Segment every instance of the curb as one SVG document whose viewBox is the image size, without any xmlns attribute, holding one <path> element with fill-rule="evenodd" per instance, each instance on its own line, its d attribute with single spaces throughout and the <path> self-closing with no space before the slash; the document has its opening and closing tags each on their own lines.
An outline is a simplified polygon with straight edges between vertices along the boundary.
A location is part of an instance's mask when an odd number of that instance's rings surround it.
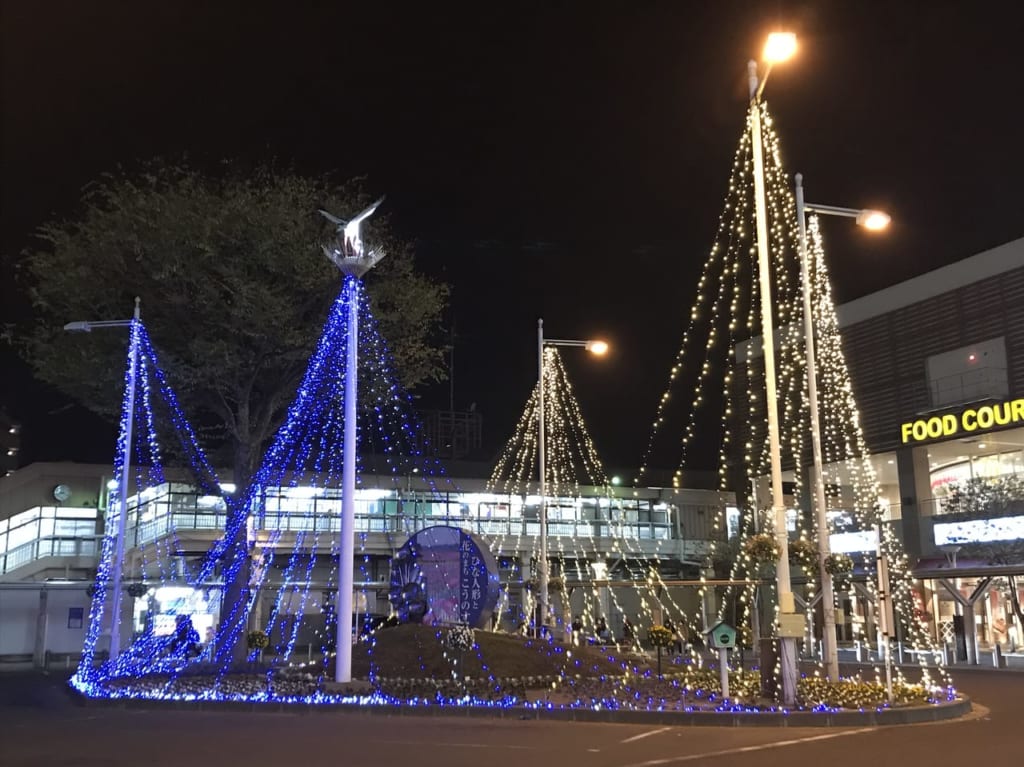
<svg viewBox="0 0 1024 767">
<path fill-rule="evenodd" d="M 591 722 L 680 726 L 751 727 L 853 727 L 903 725 L 956 719 L 972 711 L 970 699 L 964 698 L 928 706 L 874 709 L 865 711 L 766 713 L 697 711 L 692 712 L 572 709 L 492 708 L 477 706 L 406 705 L 402 706 L 346 704 L 261 703 L 205 701 L 120 700 L 114 699 L 89 698 L 71 689 L 81 705 L 127 709 L 307 714 L 311 715 L 348 712 L 393 716 L 419 716 Z"/>
</svg>

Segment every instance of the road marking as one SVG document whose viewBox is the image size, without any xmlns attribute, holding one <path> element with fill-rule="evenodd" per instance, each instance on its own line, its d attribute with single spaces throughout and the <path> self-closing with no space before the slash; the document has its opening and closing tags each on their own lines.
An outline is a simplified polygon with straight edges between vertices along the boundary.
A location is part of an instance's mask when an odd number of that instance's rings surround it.
<svg viewBox="0 0 1024 767">
<path fill-rule="evenodd" d="M 874 731 L 878 728 L 871 727 L 853 730 L 769 743 L 710 752 L 658 759 L 631 764 L 625 767 L 646 767 L 692 761 L 727 755 L 770 749 L 810 742 L 835 738 Z"/>
<path fill-rule="evenodd" d="M 670 727 L 664 727 L 659 729 L 642 733 L 625 739 L 620 742 L 624 744 L 639 740 L 671 729 Z"/>
<path fill-rule="evenodd" d="M 384 742 L 387 744 L 394 744 L 418 746 L 445 747 L 454 747 L 477 748 L 527 750 L 534 750 L 536 746 L 521 745 L 485 743 L 436 742 L 430 741 L 402 740 L 396 740 L 389 738 Z"/>
</svg>

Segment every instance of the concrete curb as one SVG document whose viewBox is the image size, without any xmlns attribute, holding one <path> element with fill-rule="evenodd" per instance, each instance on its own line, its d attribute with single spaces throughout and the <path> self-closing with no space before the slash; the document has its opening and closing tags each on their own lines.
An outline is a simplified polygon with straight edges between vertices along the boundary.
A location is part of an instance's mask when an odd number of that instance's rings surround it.
<svg viewBox="0 0 1024 767">
<path fill-rule="evenodd" d="M 89 706 L 155 710 L 309 714 L 352 712 L 392 716 L 421 716 L 593 722 L 682 726 L 749 727 L 854 727 L 900 725 L 957 719 L 972 711 L 970 699 L 964 698 L 929 706 L 912 706 L 889 709 L 824 713 L 801 711 L 787 713 L 639 711 L 629 710 L 555 709 L 465 707 L 432 705 L 398 706 L 344 704 L 258 703 L 202 701 L 118 700 L 86 697 L 74 690 L 70 690 L 81 705 Z"/>
</svg>

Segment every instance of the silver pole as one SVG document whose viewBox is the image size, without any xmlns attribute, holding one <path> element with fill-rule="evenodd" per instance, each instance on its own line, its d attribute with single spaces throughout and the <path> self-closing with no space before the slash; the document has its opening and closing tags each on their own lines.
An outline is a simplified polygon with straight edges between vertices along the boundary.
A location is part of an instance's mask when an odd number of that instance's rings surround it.
<svg viewBox="0 0 1024 767">
<path fill-rule="evenodd" d="M 727 658 L 728 650 L 720 647 L 719 652 L 720 678 L 720 682 L 722 693 L 723 701 L 727 702 L 730 694 L 728 671 L 728 662 Z"/>
<path fill-rule="evenodd" d="M 353 602 L 354 536 L 356 441 L 356 419 L 359 286 L 356 277 L 350 276 L 348 286 L 348 304 L 349 308 L 344 411 L 342 495 L 342 508 L 338 568 L 336 663 L 335 682 L 351 682 Z"/>
<path fill-rule="evenodd" d="M 881 525 L 876 525 L 876 570 L 878 581 L 878 618 L 882 639 L 886 678 L 887 699 L 891 705 L 894 700 L 892 685 L 892 664 L 890 640 L 890 636 L 894 629 L 894 615 L 892 609 L 892 596 L 891 598 L 887 558 L 883 550 Z"/>
<path fill-rule="evenodd" d="M 772 498 L 776 539 L 779 550 L 779 558 L 776 566 L 779 613 L 795 613 L 795 605 L 791 589 L 788 555 L 788 537 L 782 480 L 775 369 L 770 266 L 760 108 L 757 89 L 752 81 L 751 121 L 755 207 L 758 254 L 759 286 L 761 297 L 761 316 L 766 399 L 771 470 Z M 780 637 L 780 661 L 782 677 L 782 705 L 791 707 L 796 701 L 797 669 L 795 637 Z M 751 62 L 748 68 L 756 79 L 756 62 Z"/>
<path fill-rule="evenodd" d="M 358 312 L 361 289 L 360 278 L 386 255 L 382 250 L 365 250 L 361 234 L 361 223 L 374 212 L 382 201 L 382 197 L 350 219 L 339 218 L 323 210 L 318 211 L 336 226 L 335 243 L 323 246 L 324 253 L 340 270 L 347 279 L 343 290 L 347 295 L 349 313 L 344 398 L 344 417 L 342 459 L 342 507 L 338 561 L 338 582 L 336 598 L 336 665 L 335 682 L 351 682 L 353 617 L 356 457 L 357 450 L 356 435 L 358 337 Z"/>
<path fill-rule="evenodd" d="M 819 576 L 821 585 L 823 614 L 823 657 L 829 681 L 836 682 L 839 677 L 839 672 L 835 626 L 835 615 L 833 581 L 825 565 L 830 555 L 830 545 L 823 471 L 823 462 L 816 375 L 814 328 L 808 251 L 802 173 L 795 175 L 796 189 L 796 203 L 799 232 L 800 257 L 803 301 L 806 359 L 814 472 L 813 480 L 815 496 L 818 537 Z"/>
<path fill-rule="evenodd" d="M 538 318 L 538 441 L 540 488 L 540 536 L 539 587 L 539 597 L 540 619 L 542 626 L 547 627 L 549 622 L 549 580 L 546 497 L 545 435 L 544 358 L 544 345 L 543 320 Z"/>
<path fill-rule="evenodd" d="M 133 435 L 133 427 L 138 359 L 138 325 L 140 318 L 140 299 L 136 297 L 132 323 L 130 327 L 130 357 L 128 385 L 128 409 L 125 426 L 126 436 L 119 489 L 118 508 L 118 528 L 111 581 L 113 592 L 111 607 L 111 630 L 109 650 L 110 661 L 115 661 L 120 653 L 120 626 L 122 606 L 122 584 L 125 549 L 127 506 Z"/>
</svg>

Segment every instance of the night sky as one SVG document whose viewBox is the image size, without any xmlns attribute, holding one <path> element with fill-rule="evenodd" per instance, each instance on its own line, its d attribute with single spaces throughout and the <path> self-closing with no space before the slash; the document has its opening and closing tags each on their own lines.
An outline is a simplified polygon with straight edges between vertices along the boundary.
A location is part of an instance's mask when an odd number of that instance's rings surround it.
<svg viewBox="0 0 1024 767">
<path fill-rule="evenodd" d="M 160 155 L 212 167 L 222 158 L 279 159 L 303 172 L 366 177 L 369 191 L 387 194 L 386 206 L 399 233 L 417 244 L 419 268 L 450 283 L 456 332 L 454 404 L 482 411 L 489 455 L 507 439 L 536 379 L 536 319 L 542 316 L 552 338 L 607 337 L 615 353 L 602 363 L 567 352 L 566 361 L 599 452 L 614 471 L 637 464 L 685 324 L 697 276 L 711 246 L 746 108 L 746 61 L 759 53 L 765 33 L 783 27 L 799 34 L 800 54 L 773 72 L 766 91 L 790 172 L 803 171 L 809 202 L 888 209 L 894 225 L 884 238 L 829 223 L 825 234 L 837 298 L 847 301 L 1024 235 L 1021 70 L 1022 15 L 1011 2 L 608 2 L 428 3 L 400 2 L 57 2 L 2 0 L 2 322 L 26 319 L 26 303 L 12 285 L 13 263 L 37 226 L 51 216 L 73 216 L 81 187 L 102 172 Z M 25 424 L 24 459 L 110 460 L 114 433 L 37 385 L 7 350 L 0 352 L 0 403 Z M 422 405 L 448 407 L 446 384 L 420 393 Z"/>
</svg>

